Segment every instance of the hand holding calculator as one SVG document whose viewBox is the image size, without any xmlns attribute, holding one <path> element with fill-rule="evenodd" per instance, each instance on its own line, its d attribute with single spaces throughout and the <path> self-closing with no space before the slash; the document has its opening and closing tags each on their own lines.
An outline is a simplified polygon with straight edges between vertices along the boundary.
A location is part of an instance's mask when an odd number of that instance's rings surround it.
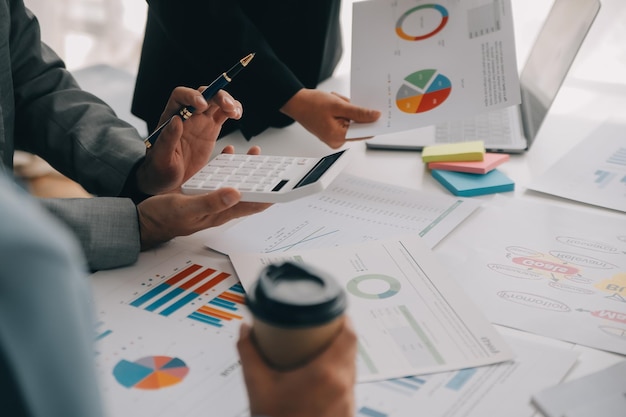
<svg viewBox="0 0 626 417">
<path fill-rule="evenodd" d="M 186 194 L 198 194 L 211 192 L 223 187 L 232 187 L 238 189 L 241 193 L 241 201 L 274 203 L 290 201 L 299 198 L 321 191 L 327 187 L 348 162 L 347 149 L 320 158 L 314 157 L 303 157 L 237 154 L 221 154 L 214 158 L 202 169 L 194 175 L 182 185 L 182 192 Z"/>
</svg>

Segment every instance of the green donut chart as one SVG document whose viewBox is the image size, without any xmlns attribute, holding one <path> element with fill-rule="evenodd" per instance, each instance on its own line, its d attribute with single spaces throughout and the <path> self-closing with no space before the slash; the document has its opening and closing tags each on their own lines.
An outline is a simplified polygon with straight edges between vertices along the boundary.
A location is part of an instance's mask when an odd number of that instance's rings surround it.
<svg viewBox="0 0 626 417">
<path fill-rule="evenodd" d="M 383 299 L 391 297 L 398 293 L 401 288 L 400 282 L 396 279 L 387 275 L 377 274 L 368 274 L 355 277 L 348 282 L 346 286 L 349 293 L 357 297 L 367 299 Z M 378 292 L 367 292 L 363 291 L 361 284 L 370 281 L 379 281 L 388 288 L 384 291 Z"/>
</svg>

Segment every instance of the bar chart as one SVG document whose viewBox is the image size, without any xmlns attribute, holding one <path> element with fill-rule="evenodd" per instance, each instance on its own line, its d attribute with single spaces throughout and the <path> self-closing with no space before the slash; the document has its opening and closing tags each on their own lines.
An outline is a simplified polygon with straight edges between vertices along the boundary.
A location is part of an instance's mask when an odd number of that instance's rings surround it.
<svg viewBox="0 0 626 417">
<path fill-rule="evenodd" d="M 172 263 L 162 267 L 151 274 L 138 278 L 134 283 L 128 284 L 133 288 L 126 289 L 126 293 L 133 296 L 125 302 L 130 306 L 163 317 L 184 321 L 191 319 L 196 323 L 201 323 L 212 328 L 223 328 L 230 322 L 239 322 L 244 318 L 245 310 L 245 293 L 238 279 L 232 272 L 228 272 L 215 265 L 209 265 L 204 259 L 194 259 L 182 258 Z"/>
<path fill-rule="evenodd" d="M 245 300 L 244 289 L 240 283 L 236 283 L 227 290 L 217 296 L 201 307 L 196 310 L 187 317 L 202 323 L 221 328 L 230 323 L 228 322 L 238 322 L 243 320 L 245 312 Z"/>
</svg>

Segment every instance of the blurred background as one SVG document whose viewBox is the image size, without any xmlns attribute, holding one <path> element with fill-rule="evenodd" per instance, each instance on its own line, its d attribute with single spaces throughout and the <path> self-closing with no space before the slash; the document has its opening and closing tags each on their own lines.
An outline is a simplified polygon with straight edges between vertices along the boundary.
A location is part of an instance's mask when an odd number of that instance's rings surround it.
<svg viewBox="0 0 626 417">
<path fill-rule="evenodd" d="M 32 10 L 38 18 L 41 26 L 43 39 L 50 46 L 64 59 L 69 69 L 72 70 L 96 64 L 103 63 L 135 73 L 138 65 L 147 11 L 147 2 L 140 0 L 25 0 L 26 6 Z"/>
</svg>

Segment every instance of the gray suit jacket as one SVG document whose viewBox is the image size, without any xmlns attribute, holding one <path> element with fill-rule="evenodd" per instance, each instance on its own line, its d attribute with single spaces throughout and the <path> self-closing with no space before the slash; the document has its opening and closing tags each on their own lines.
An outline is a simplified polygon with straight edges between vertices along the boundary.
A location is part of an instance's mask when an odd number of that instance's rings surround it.
<svg viewBox="0 0 626 417">
<path fill-rule="evenodd" d="M 0 172 L 0 333 L 0 415 L 16 417 L 98 417 L 103 415 L 94 366 L 93 338 L 94 329 L 87 275 L 78 244 L 66 230 L 55 219 Z"/>
<path fill-rule="evenodd" d="M 81 90 L 60 59 L 51 49 L 41 42 L 38 22 L 21 0 L 0 0 L 0 170 L 4 164 L 6 171 L 11 172 L 14 149 L 20 149 L 39 155 L 60 172 L 79 183 L 89 192 L 100 197 L 119 197 L 133 167 L 145 154 L 145 148 L 140 136 L 132 126 L 118 119 L 112 109 L 93 95 Z M 135 262 L 140 249 L 139 233 L 136 210 L 133 202 L 126 198 L 96 198 L 92 199 L 44 201 L 49 209 L 72 228 L 81 242 L 91 269 L 111 268 Z"/>
</svg>

